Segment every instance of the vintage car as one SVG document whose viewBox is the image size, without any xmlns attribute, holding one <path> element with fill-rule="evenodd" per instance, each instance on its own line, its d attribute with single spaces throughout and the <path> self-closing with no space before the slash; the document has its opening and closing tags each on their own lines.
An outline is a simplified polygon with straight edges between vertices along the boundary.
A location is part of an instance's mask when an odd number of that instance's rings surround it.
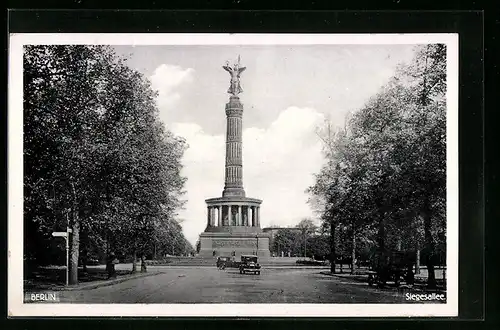
<svg viewBox="0 0 500 330">
<path fill-rule="evenodd" d="M 251 273 L 255 273 L 259 275 L 260 275 L 261 267 L 258 263 L 258 257 L 254 255 L 242 255 L 241 258 L 241 262 L 239 267 L 240 273 L 240 274 Z"/>
<path fill-rule="evenodd" d="M 218 269 L 224 269 L 228 266 L 231 261 L 229 257 L 227 257 L 221 256 L 217 258 L 217 260 L 216 265 Z"/>
</svg>

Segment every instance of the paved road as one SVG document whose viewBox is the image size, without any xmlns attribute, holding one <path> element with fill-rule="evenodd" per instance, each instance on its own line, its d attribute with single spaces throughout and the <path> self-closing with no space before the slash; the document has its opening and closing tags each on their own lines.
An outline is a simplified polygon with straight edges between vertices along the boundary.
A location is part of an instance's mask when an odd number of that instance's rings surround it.
<svg viewBox="0 0 500 330">
<path fill-rule="evenodd" d="M 227 269 L 221 272 L 215 268 L 192 268 L 182 267 L 176 268 L 164 267 L 160 274 L 130 280 L 113 285 L 87 290 L 60 292 L 61 302 L 86 303 L 377 303 L 404 303 L 404 295 L 393 290 L 381 290 L 369 287 L 364 283 L 353 282 L 342 278 L 320 274 L 320 270 L 310 269 L 264 269 L 260 275 L 240 274 L 237 269 Z M 149 267 L 151 271 L 161 269 Z"/>
</svg>

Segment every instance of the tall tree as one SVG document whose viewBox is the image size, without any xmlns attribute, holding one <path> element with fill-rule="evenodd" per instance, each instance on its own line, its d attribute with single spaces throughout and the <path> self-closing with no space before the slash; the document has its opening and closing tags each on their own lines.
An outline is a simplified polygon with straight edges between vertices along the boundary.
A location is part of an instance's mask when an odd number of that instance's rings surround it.
<svg viewBox="0 0 500 330">
<path fill-rule="evenodd" d="M 428 287 L 435 287 L 434 269 L 437 241 L 445 237 L 445 233 L 446 141 L 445 99 L 446 83 L 446 47 L 438 44 L 417 47 L 412 63 L 401 67 L 390 82 L 363 107 L 346 120 L 346 127 L 334 134 L 328 134 L 324 137 L 326 164 L 316 178 L 316 182 L 309 190 L 314 200 L 321 200 L 324 207 L 323 218 L 331 229 L 332 249 L 335 250 L 335 229 L 340 225 L 351 227 L 352 235 L 352 256 L 354 261 L 356 236 L 362 228 L 368 233 L 376 229 L 375 241 L 380 252 L 401 248 L 402 237 L 418 236 L 418 219 L 423 218 L 425 260 L 429 273 Z M 415 243 L 420 250 L 420 240 L 416 238 Z"/>
<path fill-rule="evenodd" d="M 150 244 L 158 227 L 175 221 L 176 211 L 183 205 L 182 196 L 185 179 L 181 175 L 181 158 L 185 148 L 185 142 L 166 131 L 159 119 L 156 96 L 147 79 L 127 66 L 125 60 L 117 57 L 108 46 L 29 46 L 24 49 L 24 92 L 25 221 L 26 227 L 37 239 L 27 245 L 28 255 L 46 240 L 52 230 L 72 227 L 71 258 L 71 283 L 76 283 L 80 249 L 85 254 L 94 249 L 119 250 L 123 253 L 142 254 Z M 170 227 L 170 231 L 183 237 L 178 227 Z M 86 241 L 80 247 L 80 234 Z"/>
<path fill-rule="evenodd" d="M 302 244 L 300 243 L 302 240 L 301 236 L 301 232 L 296 229 L 292 228 L 280 228 L 275 235 L 273 239 L 273 243 L 272 250 L 278 253 L 282 251 L 286 254 L 291 253 L 289 254 L 293 256 L 301 254 L 301 248 Z"/>
<path fill-rule="evenodd" d="M 27 196 L 27 214 L 33 206 L 44 207 L 44 196 L 51 196 L 48 192 L 53 191 L 51 202 L 52 215 L 60 215 L 69 211 L 69 225 L 73 231 L 71 238 L 71 268 L 70 281 L 76 284 L 79 253 L 80 222 L 87 217 L 86 210 L 94 194 L 89 186 L 87 179 L 98 163 L 93 155 L 92 142 L 94 135 L 92 130 L 98 118 L 96 107 L 99 97 L 99 91 L 96 87 L 108 54 L 99 47 L 77 46 L 27 46 L 25 50 L 24 63 L 24 109 L 25 119 L 24 123 L 25 185 Z M 40 148 L 45 157 L 40 157 Z M 28 218 L 38 215 L 28 214 Z M 50 214 L 43 219 L 51 218 Z M 38 166 L 44 171 L 37 170 Z M 34 141 L 46 141 L 41 143 Z"/>
<path fill-rule="evenodd" d="M 303 256 L 307 258 L 307 245 L 308 239 L 311 235 L 315 234 L 317 230 L 317 227 L 310 218 L 306 218 L 304 219 L 303 219 L 297 224 L 296 228 L 297 228 L 301 231 L 303 246 Z"/>
</svg>

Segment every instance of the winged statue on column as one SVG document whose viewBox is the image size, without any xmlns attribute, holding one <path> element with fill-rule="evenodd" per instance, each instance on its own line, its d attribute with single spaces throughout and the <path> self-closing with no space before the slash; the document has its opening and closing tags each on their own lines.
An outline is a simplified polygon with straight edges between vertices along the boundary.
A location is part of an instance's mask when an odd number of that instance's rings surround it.
<svg viewBox="0 0 500 330">
<path fill-rule="evenodd" d="M 246 67 L 241 67 L 240 62 L 240 56 L 238 56 L 238 62 L 233 65 L 232 68 L 229 64 L 229 61 L 227 61 L 223 68 L 231 75 L 230 86 L 227 92 L 232 95 L 237 96 L 238 94 L 243 92 L 242 87 L 241 89 L 240 78 L 241 74 L 245 69 L 246 71 Z"/>
</svg>

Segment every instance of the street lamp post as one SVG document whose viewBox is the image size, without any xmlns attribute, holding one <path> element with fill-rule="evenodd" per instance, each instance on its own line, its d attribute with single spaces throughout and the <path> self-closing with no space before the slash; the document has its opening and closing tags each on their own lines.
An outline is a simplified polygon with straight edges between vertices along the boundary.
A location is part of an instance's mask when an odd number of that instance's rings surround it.
<svg viewBox="0 0 500 330">
<path fill-rule="evenodd" d="M 70 285 L 69 284 L 69 233 L 66 237 L 65 242 L 66 240 L 66 286 Z"/>
<path fill-rule="evenodd" d="M 258 242 L 259 244 L 258 236 L 257 234 L 256 237 L 256 254 L 258 257 L 258 253 L 259 245 Z"/>
<path fill-rule="evenodd" d="M 70 285 L 69 284 L 69 234 L 73 232 L 72 231 L 69 226 L 69 209 L 66 213 L 67 217 L 67 225 L 66 248 L 66 286 Z"/>
</svg>

